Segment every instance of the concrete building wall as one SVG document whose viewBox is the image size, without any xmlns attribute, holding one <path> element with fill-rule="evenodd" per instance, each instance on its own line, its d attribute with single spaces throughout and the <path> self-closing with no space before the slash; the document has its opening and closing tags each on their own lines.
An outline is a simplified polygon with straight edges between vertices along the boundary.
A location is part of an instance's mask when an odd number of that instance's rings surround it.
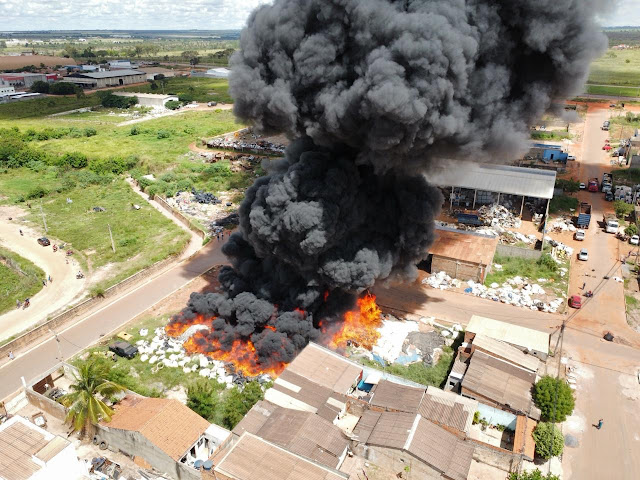
<svg viewBox="0 0 640 480">
<path fill-rule="evenodd" d="M 482 283 L 486 277 L 487 267 L 483 265 L 459 261 L 459 260 L 433 255 L 431 267 L 431 272 L 437 272 L 444 271 L 451 277 L 464 281 L 471 280 Z"/>
<path fill-rule="evenodd" d="M 473 456 L 474 460 L 497 468 L 506 472 L 513 472 L 517 470 L 520 460 L 520 456 L 503 449 L 477 441 L 473 439 L 467 440 L 475 446 Z"/>
<path fill-rule="evenodd" d="M 514 257 L 530 259 L 538 259 L 542 256 L 542 252 L 538 250 L 529 249 L 511 246 L 505 245 L 498 245 L 496 249 L 496 253 L 501 256 Z"/>
<path fill-rule="evenodd" d="M 64 421 L 68 412 L 65 407 L 59 403 L 44 396 L 36 392 L 28 387 L 25 391 L 28 402 L 45 412 L 60 420 Z"/>
<path fill-rule="evenodd" d="M 100 78 L 96 79 L 98 88 L 104 88 L 123 85 L 130 85 L 130 84 L 146 82 L 146 75 L 142 73 L 138 75 L 132 75 L 115 77 L 107 78 Z"/>
<path fill-rule="evenodd" d="M 190 468 L 175 461 L 154 445 L 138 432 L 128 431 L 106 427 L 100 425 L 95 433 L 99 443 L 103 441 L 106 442 L 109 448 L 122 451 L 127 455 L 141 457 L 155 469 L 167 475 L 176 480 L 199 480 L 201 476 L 199 472 L 193 468 Z"/>
<path fill-rule="evenodd" d="M 395 473 L 402 472 L 404 476 L 401 478 L 427 480 L 442 480 L 443 476 L 436 470 L 409 454 L 399 450 L 389 448 L 363 445 L 361 454 L 366 459 L 382 467 L 390 470 Z"/>
</svg>

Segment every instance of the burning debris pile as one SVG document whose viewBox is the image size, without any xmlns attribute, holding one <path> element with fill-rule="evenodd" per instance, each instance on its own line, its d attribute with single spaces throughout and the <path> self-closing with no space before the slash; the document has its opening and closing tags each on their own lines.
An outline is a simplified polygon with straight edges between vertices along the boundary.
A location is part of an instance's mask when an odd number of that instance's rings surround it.
<svg viewBox="0 0 640 480">
<path fill-rule="evenodd" d="M 266 175 L 249 188 L 240 210 L 240 231 L 232 235 L 223 250 L 232 264 L 219 273 L 225 294 L 193 294 L 184 310 L 173 318 L 166 331 L 178 335 L 194 324 L 204 324 L 210 329 L 197 331 L 185 344 L 186 351 L 198 351 L 220 361 L 230 360 L 249 372 L 278 371 L 311 339 L 339 348 L 346 341 L 370 342 L 372 332 L 362 319 L 376 315 L 368 297 L 357 299 L 376 283 L 412 280 L 417 276 L 416 264 L 425 258 L 434 237 L 434 221 L 444 200 L 440 192 L 428 183 L 429 171 L 438 168 L 459 168 L 470 155 L 479 162 L 505 155 L 515 155 L 525 148 L 529 127 L 558 100 L 579 92 L 591 61 L 607 44 L 592 18 L 598 9 L 572 0 L 528 0 L 516 2 L 428 0 L 343 0 L 337 3 L 318 0 L 278 0 L 254 10 L 240 39 L 240 50 L 232 57 L 230 84 L 235 114 L 262 134 L 285 133 L 293 139 L 283 158 L 269 162 Z"/>
<path fill-rule="evenodd" d="M 225 137 L 212 139 L 207 142 L 207 146 L 211 148 L 232 149 L 236 151 L 250 151 L 258 154 L 275 155 L 284 155 L 286 147 L 282 145 L 273 143 L 265 140 L 258 140 L 259 136 L 254 135 L 255 141 L 249 142 L 237 139 L 233 137 Z"/>
</svg>

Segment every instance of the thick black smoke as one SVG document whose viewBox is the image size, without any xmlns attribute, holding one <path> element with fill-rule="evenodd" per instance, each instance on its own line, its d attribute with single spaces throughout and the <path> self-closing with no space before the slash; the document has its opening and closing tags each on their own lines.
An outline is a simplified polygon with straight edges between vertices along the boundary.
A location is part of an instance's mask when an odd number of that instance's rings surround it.
<svg viewBox="0 0 640 480">
<path fill-rule="evenodd" d="M 443 200 L 437 189 L 427 183 L 430 168 L 455 168 L 459 159 L 486 160 L 515 153 L 522 147 L 530 126 L 557 101 L 579 92 L 588 72 L 589 64 L 606 43 L 593 20 L 599 0 L 275 0 L 274 4 L 256 9 L 242 34 L 240 51 L 233 56 L 230 84 L 236 116 L 266 133 L 286 133 L 294 140 L 284 159 L 270 163 L 269 173 L 250 188 L 240 210 L 240 229 L 223 248 L 234 266 L 224 268 L 219 276 L 226 294 L 193 294 L 187 308 L 172 321 L 184 323 L 198 314 L 218 317 L 207 340 L 228 350 L 236 339 L 250 339 L 255 344 L 260 362 L 289 361 L 311 339 L 318 337 L 320 320 L 333 319 L 352 305 L 356 295 L 380 281 L 395 281 L 415 278 L 417 263 L 424 259 L 434 236 L 433 224 Z"/>
</svg>

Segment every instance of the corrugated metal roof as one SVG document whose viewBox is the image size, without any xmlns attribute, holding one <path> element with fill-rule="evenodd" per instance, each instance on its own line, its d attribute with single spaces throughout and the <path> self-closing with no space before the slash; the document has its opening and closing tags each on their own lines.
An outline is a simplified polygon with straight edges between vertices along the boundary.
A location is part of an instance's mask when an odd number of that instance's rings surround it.
<svg viewBox="0 0 640 480">
<path fill-rule="evenodd" d="M 100 72 L 80 73 L 76 75 L 87 78 L 99 79 L 106 78 L 111 78 L 125 76 L 142 75 L 146 75 L 142 71 L 130 69 L 123 69 L 122 70 L 108 71 Z"/>
<path fill-rule="evenodd" d="M 544 332 L 484 317 L 473 315 L 466 329 L 469 333 L 482 334 L 494 339 L 503 341 L 512 345 L 523 348 L 548 354 L 549 348 L 549 334 Z"/>
<path fill-rule="evenodd" d="M 533 462 L 535 452 L 535 441 L 532 435 L 533 431 L 538 423 L 534 420 L 528 417 L 519 414 L 516 421 L 516 427 L 514 437 L 514 444 L 513 451 L 516 453 L 522 453 Z"/>
<path fill-rule="evenodd" d="M 474 400 L 466 398 L 451 392 L 447 392 L 433 387 L 429 387 L 419 407 L 419 413 L 422 417 L 435 423 L 457 429 L 462 432 L 468 432 L 473 420 L 474 412 L 477 410 L 478 402 Z"/>
<path fill-rule="evenodd" d="M 383 447 L 399 449 L 403 449 L 410 435 L 416 416 L 415 414 L 402 412 L 382 412 L 366 443 L 372 445 Z"/>
<path fill-rule="evenodd" d="M 498 237 L 479 235 L 461 231 L 442 228 L 436 228 L 436 238 L 429 250 L 430 254 L 475 264 L 480 264 L 486 266 L 492 263 L 498 243 Z"/>
<path fill-rule="evenodd" d="M 353 435 L 357 438 L 359 442 L 364 443 L 368 443 L 371 434 L 382 414 L 382 412 L 378 412 L 371 410 L 367 410 L 360 418 L 356 426 L 353 431 Z"/>
<path fill-rule="evenodd" d="M 417 412 L 425 390 L 424 388 L 417 388 L 399 384 L 382 379 L 372 390 L 373 395 L 369 405 L 390 410 L 413 413 Z"/>
<path fill-rule="evenodd" d="M 474 450 L 473 446 L 461 440 L 453 434 L 420 417 L 407 451 L 453 480 L 467 480 Z"/>
<path fill-rule="evenodd" d="M 457 165 L 453 169 L 449 163 L 449 168 L 435 169 L 425 176 L 431 184 L 443 187 L 458 187 L 486 191 L 548 199 L 552 199 L 557 172 L 544 170 L 500 165 L 492 165 L 468 163 L 469 164 Z"/>
<path fill-rule="evenodd" d="M 237 443 L 230 448 L 213 469 L 217 472 L 235 480 L 253 480 L 257 479 L 266 480 L 346 480 L 349 476 L 336 470 L 318 464 L 293 453 L 287 450 L 248 433 L 244 433 Z"/>
<path fill-rule="evenodd" d="M 480 351 L 476 351 L 471 358 L 469 367 L 462 381 L 462 388 L 492 400 L 499 404 L 507 406 L 516 411 L 529 414 L 532 406 L 531 391 L 537 375 L 486 354 Z"/>
<path fill-rule="evenodd" d="M 33 461 L 33 456 L 45 449 L 50 442 L 53 443 L 57 437 L 49 439 L 42 433 L 38 427 L 25 424 L 27 422 L 16 416 L 12 423 L 4 425 L 0 432 L 0 478 L 8 480 L 26 480 L 32 477 L 42 467 Z M 69 442 L 63 439 L 59 439 L 66 443 L 65 448 Z"/>
<path fill-rule="evenodd" d="M 486 352 L 515 364 L 523 367 L 532 372 L 537 372 L 540 362 L 538 358 L 532 355 L 527 354 L 505 342 L 491 338 L 483 334 L 476 334 L 472 342 L 473 346 Z"/>
<path fill-rule="evenodd" d="M 232 431 L 235 435 L 240 436 L 246 431 L 253 434 L 257 434 L 260 429 L 275 410 L 279 408 L 278 406 L 268 401 L 261 400 L 258 401 L 236 426 Z"/>
</svg>

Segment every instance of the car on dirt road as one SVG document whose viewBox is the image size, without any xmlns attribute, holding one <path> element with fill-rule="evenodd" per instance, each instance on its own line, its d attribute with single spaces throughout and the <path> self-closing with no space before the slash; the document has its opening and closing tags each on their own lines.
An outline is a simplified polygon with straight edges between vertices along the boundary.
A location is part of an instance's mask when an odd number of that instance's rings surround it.
<svg viewBox="0 0 640 480">
<path fill-rule="evenodd" d="M 42 246 L 45 247 L 50 245 L 50 243 L 49 239 L 45 237 L 42 237 L 37 239 L 37 243 Z"/>
<path fill-rule="evenodd" d="M 569 306 L 573 308 L 580 309 L 582 305 L 581 295 L 572 295 L 569 299 Z"/>
<path fill-rule="evenodd" d="M 585 238 L 585 231 L 582 229 L 577 229 L 574 235 L 575 240 L 579 241 L 583 241 Z"/>
<path fill-rule="evenodd" d="M 578 260 L 584 261 L 588 261 L 588 252 L 586 248 L 582 248 L 578 254 Z"/>
<path fill-rule="evenodd" d="M 638 235 L 634 235 L 629 239 L 630 244 L 635 245 L 640 245 L 640 236 Z"/>
<path fill-rule="evenodd" d="M 117 355 L 125 358 L 130 359 L 134 358 L 138 351 L 137 347 L 134 346 L 127 342 L 123 341 L 117 341 L 109 346 L 109 350 L 113 352 Z"/>
<path fill-rule="evenodd" d="M 581 182 L 579 185 L 580 190 L 585 190 L 586 188 L 586 184 Z"/>
</svg>

